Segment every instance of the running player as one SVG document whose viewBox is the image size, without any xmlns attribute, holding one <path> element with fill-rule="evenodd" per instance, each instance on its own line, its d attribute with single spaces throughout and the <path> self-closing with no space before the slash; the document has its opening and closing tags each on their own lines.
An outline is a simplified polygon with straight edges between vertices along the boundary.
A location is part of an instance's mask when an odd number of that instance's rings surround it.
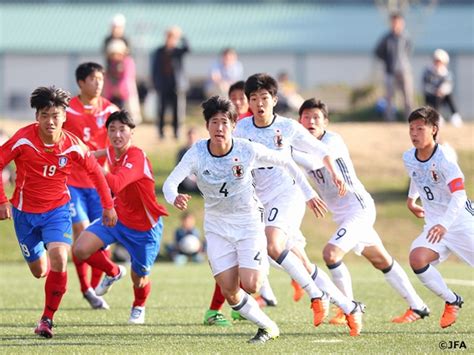
<svg viewBox="0 0 474 355">
<path fill-rule="evenodd" d="M 36 334 L 46 338 L 52 338 L 53 317 L 59 306 L 67 285 L 67 257 L 72 241 L 71 236 L 72 230 L 69 206 L 70 197 L 66 183 L 75 162 L 88 173 L 98 191 L 103 209 L 101 222 L 110 227 L 116 223 L 117 218 L 107 184 L 94 157 L 77 137 L 62 129 L 66 116 L 65 110 L 70 100 L 70 94 L 56 87 L 39 87 L 31 94 L 30 101 L 31 107 L 36 109 L 36 122 L 20 129 L 5 143 L 0 148 L 0 172 L 10 161 L 15 160 L 17 174 L 11 208 L 1 183 L 0 186 L 0 220 L 8 219 L 13 216 L 15 230 L 21 250 L 33 276 L 37 278 L 46 277 L 45 288 L 45 305 L 42 317 L 35 330 Z"/>
<path fill-rule="evenodd" d="M 119 111 L 110 115 L 106 122 L 107 131 L 111 146 L 107 150 L 98 152 L 99 154 L 107 153 L 107 161 L 110 171 L 104 170 L 105 177 L 115 197 L 115 201 L 118 217 L 117 225 L 113 228 L 107 228 L 96 221 L 83 231 L 73 247 L 73 252 L 78 259 L 83 260 L 107 274 L 95 290 L 96 294 L 100 296 L 104 295 L 116 281 L 120 280 L 126 273 L 125 267 L 115 264 L 108 258 L 96 251 L 116 242 L 120 242 L 127 250 L 131 257 L 131 276 L 133 284 L 134 299 L 128 322 L 132 324 L 143 324 L 145 320 L 145 304 L 151 290 L 151 282 L 148 276 L 159 252 L 163 226 L 162 217 L 167 215 L 167 210 L 156 202 L 155 183 L 150 163 L 143 150 L 132 145 L 132 137 L 135 124 L 127 111 Z"/>
<path fill-rule="evenodd" d="M 72 98 L 69 106 L 66 110 L 66 121 L 63 128 L 78 136 L 92 151 L 96 151 L 107 147 L 107 131 L 104 123 L 111 113 L 117 111 L 117 107 L 101 96 L 104 80 L 104 70 L 101 65 L 91 62 L 87 62 L 79 65 L 76 70 L 75 75 L 80 91 L 79 95 Z M 98 194 L 86 172 L 77 165 L 73 164 L 72 174 L 68 179 L 68 186 L 71 196 L 71 215 L 73 226 L 73 240 L 75 241 L 81 232 L 93 221 L 100 217 L 102 212 Z M 98 285 L 102 276 L 102 270 L 92 268 L 91 281 L 88 280 L 89 265 L 83 261 L 78 260 L 73 253 L 72 257 L 79 279 L 81 292 L 93 309 L 109 309 L 108 305 L 102 297 L 96 295 L 94 290 Z M 105 162 L 104 158 L 98 160 L 102 166 Z M 100 253 L 108 253 L 103 250 L 99 250 Z"/>
<path fill-rule="evenodd" d="M 191 196 L 178 193 L 177 187 L 182 180 L 192 172 L 196 175 L 199 188 L 203 194 L 205 203 L 205 212 L 204 227 L 207 243 L 207 251 L 210 265 L 214 276 L 230 306 L 244 317 L 259 327 L 257 334 L 248 342 L 253 343 L 262 343 L 279 336 L 279 328 L 260 308 L 255 299 L 246 293 L 257 293 L 262 277 L 262 272 L 266 272 L 267 263 L 266 240 L 264 236 L 263 207 L 255 195 L 252 170 L 261 166 L 275 165 L 285 167 L 303 191 L 309 206 L 317 215 L 324 214 L 324 206 L 289 156 L 285 156 L 272 151 L 259 144 L 231 137 L 238 116 L 234 106 L 229 100 L 215 96 L 203 103 L 203 113 L 210 136 L 209 140 L 200 140 L 191 147 L 164 183 L 163 190 L 166 200 L 180 210 L 185 210 Z"/>
<path fill-rule="evenodd" d="M 311 307 L 313 311 L 313 326 L 320 326 L 328 312 L 329 302 L 327 296 L 316 284 L 318 272 L 322 278 L 324 273 L 313 265 L 305 265 L 303 256 L 295 246 L 293 239 L 299 228 L 300 216 L 303 212 L 299 204 L 299 191 L 294 187 L 294 182 L 287 172 L 280 168 L 269 165 L 254 171 L 257 195 L 265 207 L 265 231 L 267 239 L 269 256 L 281 266 L 305 291 L 311 299 Z M 274 114 L 273 109 L 277 102 L 277 81 L 269 75 L 260 73 L 250 76 L 245 83 L 245 91 L 253 116 L 240 120 L 234 135 L 260 143 L 284 156 L 291 156 L 292 147 L 309 152 L 320 159 L 327 168 L 331 175 L 330 180 L 335 184 L 340 195 L 345 195 L 345 183 L 334 168 L 334 163 L 325 145 L 313 137 L 302 127 L 296 121 Z M 344 297 L 327 277 L 325 285 L 332 288 L 324 290 L 344 308 L 351 336 L 359 336 L 362 326 L 363 305 Z"/>
<path fill-rule="evenodd" d="M 331 273 L 333 281 L 346 296 L 353 299 L 351 275 L 343 262 L 344 255 L 352 250 L 358 255 L 362 255 L 370 261 L 374 267 L 383 272 L 386 281 L 407 301 L 409 308 L 404 315 L 391 320 L 396 323 L 409 323 L 425 317 L 429 315 L 429 310 L 414 289 L 403 269 L 388 253 L 373 226 L 376 215 L 374 201 L 357 177 L 347 148 L 341 136 L 334 132 L 326 130 L 329 122 L 329 115 L 327 105 L 318 100 L 311 99 L 304 101 L 299 110 L 299 122 L 316 138 L 322 142 L 329 148 L 335 159 L 339 172 L 344 178 L 348 187 L 348 192 L 344 197 L 340 197 L 336 187 L 331 183 L 328 171 L 312 156 L 303 152 L 292 151 L 296 162 L 307 168 L 308 175 L 312 178 L 318 192 L 326 203 L 338 227 L 336 231 L 323 250 L 323 258 Z M 330 322 L 332 324 L 345 324 L 346 320 L 341 309 Z"/>
<path fill-rule="evenodd" d="M 431 107 L 422 107 L 413 111 L 408 118 L 410 138 L 414 147 L 403 154 L 403 158 L 406 169 L 411 180 L 407 203 L 409 209 L 417 218 L 424 218 L 425 224 L 423 231 L 412 243 L 410 254 L 410 265 L 422 284 L 445 301 L 445 308 L 440 321 L 440 325 L 443 329 L 455 323 L 460 309 L 463 303 L 463 298 L 449 289 L 439 272 L 434 265 L 444 261 L 452 252 L 471 266 L 474 266 L 474 231 L 473 227 L 474 205 L 467 197 L 464 187 L 464 176 L 451 152 L 443 146 L 437 143 L 436 139 L 439 131 L 440 117 L 439 113 Z M 422 201 L 422 207 L 416 203 L 418 197 Z"/>
<path fill-rule="evenodd" d="M 245 83 L 244 81 L 237 81 L 229 87 L 228 95 L 230 100 L 234 105 L 237 111 L 239 116 L 238 121 L 253 114 L 250 110 L 248 100 L 246 96 L 244 91 Z"/>
</svg>

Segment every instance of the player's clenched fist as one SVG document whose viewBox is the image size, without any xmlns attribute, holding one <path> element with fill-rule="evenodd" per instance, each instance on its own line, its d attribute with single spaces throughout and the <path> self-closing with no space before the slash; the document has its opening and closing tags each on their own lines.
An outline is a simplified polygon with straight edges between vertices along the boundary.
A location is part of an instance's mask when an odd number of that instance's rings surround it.
<svg viewBox="0 0 474 355">
<path fill-rule="evenodd" d="M 176 198 L 174 202 L 174 206 L 179 209 L 182 210 L 186 210 L 187 208 L 187 202 L 192 198 L 190 195 L 186 194 L 179 194 Z"/>
<path fill-rule="evenodd" d="M 313 211 L 317 218 L 322 217 L 324 217 L 325 213 L 328 211 L 326 203 L 318 196 L 316 196 L 306 202 L 307 206 Z"/>
<path fill-rule="evenodd" d="M 105 226 L 112 227 L 116 225 L 118 217 L 114 208 L 110 208 L 112 209 L 103 209 L 103 215 L 102 222 Z"/>
<path fill-rule="evenodd" d="M 11 219 L 11 211 L 10 204 L 8 203 L 3 203 L 5 204 L 0 204 L 0 220 Z"/>
</svg>

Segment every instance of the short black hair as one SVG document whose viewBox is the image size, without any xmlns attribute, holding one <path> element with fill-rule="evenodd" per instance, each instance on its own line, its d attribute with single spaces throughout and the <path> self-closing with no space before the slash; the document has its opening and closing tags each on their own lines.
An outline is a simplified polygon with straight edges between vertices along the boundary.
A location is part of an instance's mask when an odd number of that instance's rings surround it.
<svg viewBox="0 0 474 355">
<path fill-rule="evenodd" d="M 410 123 L 416 120 L 421 119 L 423 120 L 425 124 L 437 127 L 438 128 L 436 132 L 433 137 L 436 140 L 439 129 L 440 119 L 440 114 L 433 108 L 429 106 L 423 106 L 411 112 L 408 118 L 408 122 Z"/>
<path fill-rule="evenodd" d="M 278 90 L 278 83 L 273 77 L 268 74 L 264 73 L 259 73 L 251 75 L 246 81 L 245 84 L 245 94 L 249 100 L 251 94 L 255 93 L 259 90 L 264 89 L 270 93 L 272 97 L 276 97 Z"/>
<path fill-rule="evenodd" d="M 318 109 L 322 112 L 325 119 L 329 119 L 329 113 L 328 108 L 326 104 L 320 100 L 316 100 L 315 98 L 313 98 L 305 100 L 299 109 L 299 116 L 301 117 L 302 114 L 304 110 L 309 109 Z"/>
<path fill-rule="evenodd" d="M 125 110 L 121 110 L 113 113 L 107 118 L 106 123 L 105 125 L 107 129 L 112 122 L 116 121 L 120 121 L 121 123 L 126 125 L 132 129 L 136 127 L 136 126 L 129 112 Z"/>
<path fill-rule="evenodd" d="M 217 96 L 213 96 L 201 104 L 203 111 L 203 115 L 207 124 L 215 114 L 220 113 L 225 113 L 232 122 L 236 122 L 238 115 L 235 107 L 232 102 L 228 99 L 223 97 Z"/>
<path fill-rule="evenodd" d="M 390 20 L 399 19 L 399 18 L 402 19 L 404 18 L 403 13 L 399 11 L 395 11 L 390 13 Z"/>
<path fill-rule="evenodd" d="M 243 81 L 238 81 L 234 83 L 229 87 L 228 94 L 229 97 L 233 91 L 239 90 L 244 91 L 245 87 L 245 82 Z"/>
<path fill-rule="evenodd" d="M 49 87 L 39 87 L 33 91 L 30 97 L 30 104 L 32 108 L 36 109 L 37 112 L 43 108 L 60 107 L 66 109 L 69 105 L 71 98 L 71 94 L 63 89 L 57 88 L 54 85 Z"/>
<path fill-rule="evenodd" d="M 91 74 L 95 72 L 99 72 L 103 74 L 105 73 L 103 66 L 97 63 L 93 62 L 86 62 L 81 64 L 77 67 L 75 72 L 76 82 L 79 82 L 80 80 L 85 81 L 87 77 Z"/>
</svg>

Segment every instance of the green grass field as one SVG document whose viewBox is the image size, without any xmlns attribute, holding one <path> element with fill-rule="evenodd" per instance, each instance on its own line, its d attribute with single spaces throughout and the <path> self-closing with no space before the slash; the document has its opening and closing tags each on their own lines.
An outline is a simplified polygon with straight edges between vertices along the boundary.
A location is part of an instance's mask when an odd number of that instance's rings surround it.
<svg viewBox="0 0 474 355">
<path fill-rule="evenodd" d="M 429 353 L 439 351 L 439 342 L 445 341 L 463 340 L 470 351 L 474 348 L 474 292 L 472 280 L 470 286 L 451 284 L 454 290 L 464 296 L 466 302 L 455 325 L 443 330 L 438 324 L 444 303 L 428 291 L 409 273 L 415 287 L 432 311 L 430 317 L 412 324 L 400 325 L 390 323 L 391 318 L 402 313 L 407 307 L 384 280 L 382 274 L 370 267 L 368 263 L 354 262 L 348 265 L 352 272 L 355 296 L 367 305 L 363 334 L 357 338 L 349 337 L 347 328 L 325 324 L 315 329 L 311 323 L 312 315 L 307 297 L 297 303 L 293 302 L 289 278 L 282 272 L 272 268 L 270 278 L 279 302 L 278 307 L 265 309 L 279 325 L 282 334 L 277 340 L 258 346 L 246 344 L 246 340 L 255 334 L 256 327 L 246 322 L 238 322 L 228 329 L 201 325 L 203 314 L 208 305 L 213 288 L 213 284 L 208 266 L 204 264 L 179 267 L 168 263 L 157 263 L 152 272 L 152 293 L 147 305 L 146 325 L 134 326 L 127 325 L 132 296 L 131 282 L 128 277 L 118 283 L 106 297 L 112 309 L 108 311 L 93 311 L 82 298 L 73 268 L 69 268 L 70 284 L 56 317 L 55 338 L 48 340 L 38 338 L 33 332 L 35 324 L 42 311 L 43 301 L 43 282 L 33 279 L 24 263 L 2 263 L 0 287 L 2 291 L 0 306 L 0 353 L 74 353 L 78 354 L 115 353 L 177 353 L 181 354 L 232 353 L 354 353 L 358 352 L 375 353 Z M 472 272 L 466 265 L 455 263 L 445 263 L 440 269 L 447 279 L 468 279 Z M 224 312 L 228 316 L 231 310 L 225 305 Z"/>
</svg>

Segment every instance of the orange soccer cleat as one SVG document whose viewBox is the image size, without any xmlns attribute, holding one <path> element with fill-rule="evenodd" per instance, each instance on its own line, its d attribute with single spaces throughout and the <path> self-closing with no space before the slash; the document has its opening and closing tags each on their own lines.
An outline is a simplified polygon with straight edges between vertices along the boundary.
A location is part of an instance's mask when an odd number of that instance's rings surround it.
<svg viewBox="0 0 474 355">
<path fill-rule="evenodd" d="M 327 316 L 329 312 L 329 299 L 328 295 L 324 292 L 323 291 L 323 295 L 320 297 L 312 299 L 310 307 L 313 311 L 313 322 L 315 327 L 319 326 L 324 320 Z"/>
<path fill-rule="evenodd" d="M 365 305 L 359 302 L 352 301 L 355 303 L 355 306 L 351 313 L 345 315 L 348 327 L 350 328 L 350 336 L 359 336 L 362 329 L 362 316 L 365 310 Z"/>
<path fill-rule="evenodd" d="M 345 315 L 343 311 L 340 307 L 334 307 L 333 310 L 335 310 L 336 314 L 334 316 L 329 322 L 329 324 L 336 325 L 343 325 L 347 324 L 346 316 Z"/>
<path fill-rule="evenodd" d="M 294 291 L 293 295 L 293 299 L 296 303 L 297 302 L 303 297 L 305 292 L 304 291 L 302 287 L 294 280 L 292 278 L 291 282 L 291 286 L 292 286 Z"/>
<path fill-rule="evenodd" d="M 462 306 L 464 302 L 462 297 L 456 294 L 455 294 L 457 298 L 453 303 L 446 302 L 444 311 L 442 316 L 440 320 L 440 325 L 443 329 L 450 326 L 456 322 L 459 310 Z"/>
<path fill-rule="evenodd" d="M 425 306 L 424 308 L 420 310 L 412 309 L 411 308 L 406 311 L 403 315 L 392 319 L 392 322 L 401 324 L 402 323 L 411 323 L 429 316 L 430 312 L 428 308 Z"/>
</svg>

